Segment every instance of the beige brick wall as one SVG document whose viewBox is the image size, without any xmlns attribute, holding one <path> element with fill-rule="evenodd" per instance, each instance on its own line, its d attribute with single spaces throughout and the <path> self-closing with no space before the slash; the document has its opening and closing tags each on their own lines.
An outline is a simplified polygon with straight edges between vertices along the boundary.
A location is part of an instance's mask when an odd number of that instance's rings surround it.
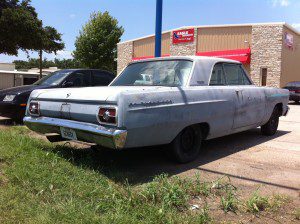
<svg viewBox="0 0 300 224">
<path fill-rule="evenodd" d="M 267 68 L 267 86 L 280 87 L 280 78 L 282 70 L 281 69 L 282 49 L 283 25 L 254 25 L 252 28 L 252 36 L 251 59 L 251 63 L 250 67 L 251 73 L 251 77 L 255 84 L 260 85 L 261 83 L 261 68 Z"/>
<path fill-rule="evenodd" d="M 132 61 L 133 49 L 133 43 L 132 41 L 128 41 L 117 45 L 117 74 L 118 74 L 126 67 L 128 63 Z"/>
<path fill-rule="evenodd" d="M 171 38 L 170 43 L 171 43 L 170 50 L 170 55 L 173 56 L 193 56 L 196 54 L 197 44 L 197 28 L 195 28 L 194 31 L 194 42 L 178 44 L 172 44 L 172 37 L 173 33 L 171 33 L 170 38 Z"/>
</svg>

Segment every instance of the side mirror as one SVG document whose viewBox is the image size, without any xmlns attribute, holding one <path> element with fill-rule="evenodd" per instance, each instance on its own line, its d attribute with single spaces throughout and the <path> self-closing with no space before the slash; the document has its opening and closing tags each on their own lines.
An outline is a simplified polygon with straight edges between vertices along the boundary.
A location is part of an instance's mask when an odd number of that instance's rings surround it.
<svg viewBox="0 0 300 224">
<path fill-rule="evenodd" d="M 70 81 L 67 81 L 63 83 L 62 87 L 66 88 L 69 87 L 73 87 L 74 85 L 74 83 Z"/>
</svg>

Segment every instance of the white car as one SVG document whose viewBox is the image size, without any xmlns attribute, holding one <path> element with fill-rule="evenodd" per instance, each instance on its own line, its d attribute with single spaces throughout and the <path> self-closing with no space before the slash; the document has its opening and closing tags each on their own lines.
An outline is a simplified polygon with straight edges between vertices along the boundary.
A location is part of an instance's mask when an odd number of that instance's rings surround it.
<svg viewBox="0 0 300 224">
<path fill-rule="evenodd" d="M 108 87 L 75 88 L 69 89 L 36 90 L 31 94 L 24 123 L 32 130 L 52 136 L 50 140 L 64 140 L 69 139 L 90 142 L 103 146 L 116 149 L 168 144 L 176 160 L 182 163 L 188 162 L 196 158 L 201 148 L 202 141 L 247 130 L 261 126 L 262 133 L 266 135 L 272 135 L 276 132 L 280 116 L 288 114 L 289 91 L 277 88 L 255 86 L 240 63 L 236 61 L 218 58 L 192 56 L 190 57 L 171 57 L 132 62 L 123 71 Z M 145 74 L 151 76 L 151 80 L 145 80 Z M 57 138 L 52 138 L 54 133 Z"/>
</svg>

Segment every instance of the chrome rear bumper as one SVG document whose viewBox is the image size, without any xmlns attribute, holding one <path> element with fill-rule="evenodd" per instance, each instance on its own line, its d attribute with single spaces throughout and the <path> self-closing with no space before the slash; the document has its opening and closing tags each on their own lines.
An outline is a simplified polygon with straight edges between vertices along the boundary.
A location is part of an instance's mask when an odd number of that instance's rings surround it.
<svg viewBox="0 0 300 224">
<path fill-rule="evenodd" d="M 69 120 L 55 118 L 45 117 L 33 117 L 27 116 L 24 118 L 24 122 L 27 127 L 32 130 L 44 134 L 60 134 L 60 127 L 70 128 L 75 131 L 78 140 L 88 142 L 95 143 L 102 146 L 115 149 L 119 149 L 124 148 L 126 142 L 127 132 L 126 130 L 121 130 L 113 128 L 104 127 L 104 126 L 81 122 Z"/>
</svg>

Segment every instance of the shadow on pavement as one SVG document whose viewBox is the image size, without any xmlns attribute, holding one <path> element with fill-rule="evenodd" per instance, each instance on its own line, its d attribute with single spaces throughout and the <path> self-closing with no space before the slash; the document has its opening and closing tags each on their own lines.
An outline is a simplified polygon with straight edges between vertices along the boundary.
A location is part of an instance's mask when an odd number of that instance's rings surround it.
<svg viewBox="0 0 300 224">
<path fill-rule="evenodd" d="M 56 152 L 62 157 L 69 161 L 73 164 L 88 169 L 92 169 L 106 176 L 114 181 L 122 183 L 126 180 L 131 184 L 135 184 L 148 182 L 152 180 L 154 176 L 164 173 L 171 175 L 175 175 L 191 169 L 196 169 L 206 171 L 200 166 L 241 151 L 246 150 L 252 147 L 289 133 L 286 131 L 279 131 L 273 136 L 268 137 L 260 134 L 260 129 L 254 129 L 248 131 L 220 138 L 212 140 L 205 141 L 203 145 L 203 150 L 197 160 L 187 164 L 177 164 L 169 160 L 165 154 L 165 147 L 162 146 L 158 147 L 143 148 L 120 151 L 115 151 L 107 150 L 96 152 L 89 148 L 79 149 L 61 146 L 56 146 Z M 218 172 L 211 170 L 207 170 L 207 172 Z M 245 177 L 236 177 L 242 179 L 248 179 Z M 260 182 L 257 180 L 250 180 L 247 181 Z M 280 186 L 278 187 L 289 188 L 288 186 Z M 229 175 L 224 173 L 218 173 L 224 175 Z M 273 184 L 265 182 L 264 184 Z"/>
</svg>

